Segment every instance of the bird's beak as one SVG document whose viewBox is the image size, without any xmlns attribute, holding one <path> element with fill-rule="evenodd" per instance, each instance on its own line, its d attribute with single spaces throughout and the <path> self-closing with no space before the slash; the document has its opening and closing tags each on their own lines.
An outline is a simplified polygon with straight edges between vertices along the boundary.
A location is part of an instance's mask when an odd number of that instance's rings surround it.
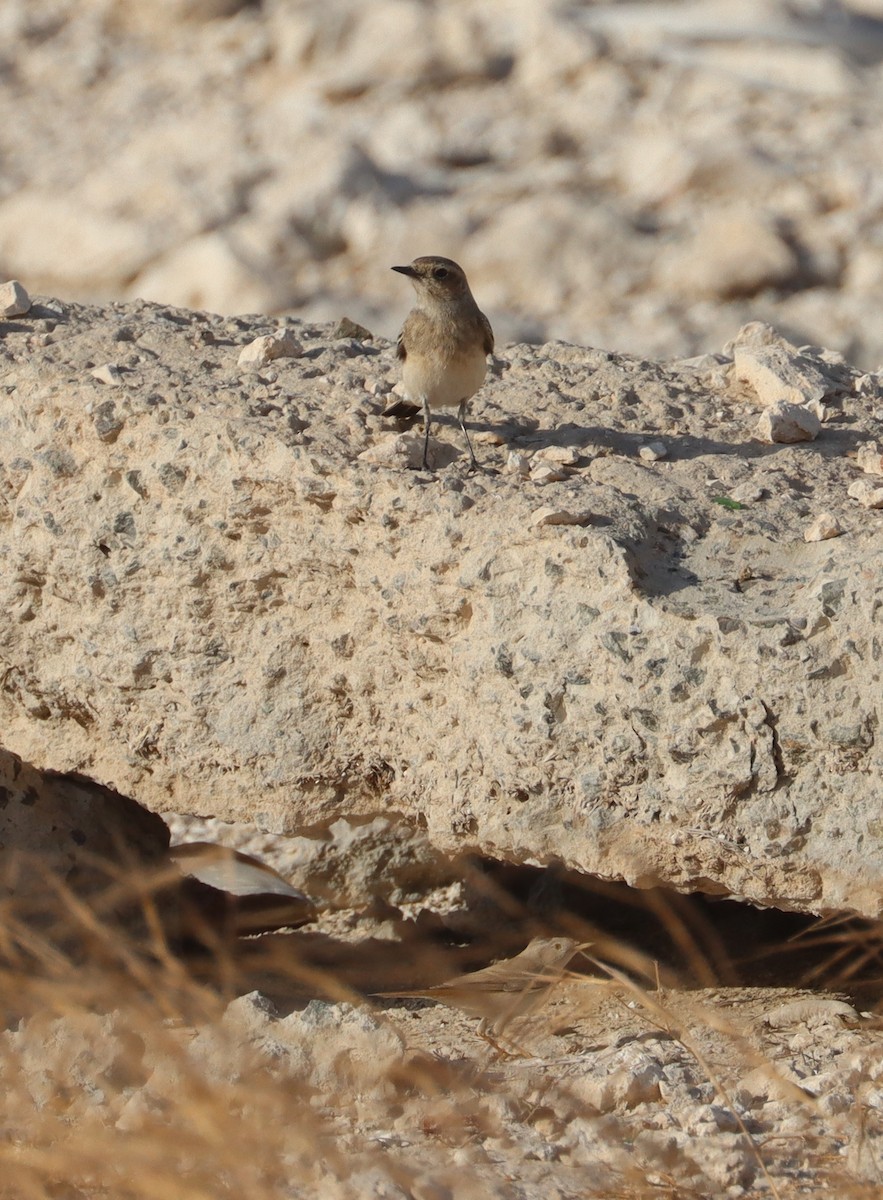
<svg viewBox="0 0 883 1200">
<path fill-rule="evenodd" d="M 390 268 L 395 271 L 413 278 L 416 278 L 418 273 L 412 266 L 408 265 L 409 266 L 394 266 Z"/>
</svg>

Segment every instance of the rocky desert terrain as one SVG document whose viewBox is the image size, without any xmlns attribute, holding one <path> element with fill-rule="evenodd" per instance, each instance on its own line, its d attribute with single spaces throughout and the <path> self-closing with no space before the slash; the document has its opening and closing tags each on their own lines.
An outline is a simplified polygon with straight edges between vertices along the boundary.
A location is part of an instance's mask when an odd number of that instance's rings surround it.
<svg viewBox="0 0 883 1200">
<path fill-rule="evenodd" d="M 0 13 L 0 277 L 0 666 L 0 1072 L 3 1081 L 0 1197 L 344 1197 L 875 1197 L 883 1185 L 881 992 L 883 417 L 879 176 L 883 15 L 871 3 L 719 4 L 339 3 L 11 0 Z M 477 472 L 453 420 L 435 422 L 426 472 L 419 418 L 386 414 L 401 393 L 394 339 L 412 294 L 388 266 L 431 251 L 460 259 L 498 335 L 487 382 L 469 408 Z M 590 943 L 540 1012 L 519 1020 L 505 1049 L 482 1040 L 476 1019 L 454 1008 L 377 994 L 429 985 L 518 952 L 537 933 Z M 199 847 L 168 857 L 169 842 L 222 844 L 241 853 L 206 866 Z M 269 898 L 288 918 L 261 924 Z"/>
<path fill-rule="evenodd" d="M 767 319 L 794 340 L 835 348 L 866 369 L 883 362 L 883 228 L 880 203 L 881 15 L 879 0 L 773 0 L 542 4 L 529 0 L 463 0 L 443 5 L 414 0 L 298 0 L 156 0 L 144 6 L 117 0 L 6 0 L 0 14 L 1 104 L 0 257 L 5 278 L 20 277 L 32 291 L 91 301 L 140 298 L 228 314 L 291 311 L 311 320 L 336 320 L 341 311 L 391 337 L 402 317 L 401 282 L 384 269 L 422 253 L 443 253 L 463 262 L 503 341 L 562 339 L 650 357 L 695 354 L 718 348 L 747 319 Z"/>
</svg>

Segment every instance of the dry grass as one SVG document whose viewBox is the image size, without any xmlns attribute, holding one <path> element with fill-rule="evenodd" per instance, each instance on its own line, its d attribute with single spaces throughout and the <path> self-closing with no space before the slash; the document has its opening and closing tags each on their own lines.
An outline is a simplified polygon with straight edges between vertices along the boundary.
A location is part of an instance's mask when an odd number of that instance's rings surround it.
<svg viewBox="0 0 883 1200">
<path fill-rule="evenodd" d="M 583 1197 L 830 1196 L 870 1199 L 883 1185 L 877 1075 L 883 1076 L 883 1048 L 878 1031 L 821 1028 L 797 1051 L 799 1029 L 778 1044 L 761 1033 L 763 1008 L 779 1001 L 759 993 L 748 1002 L 720 989 L 712 930 L 698 927 L 678 905 L 656 914 L 691 962 L 692 976 L 719 991 L 701 996 L 659 986 L 653 959 L 573 918 L 563 931 L 596 943 L 600 983 L 575 974 L 555 1002 L 517 1033 L 528 1057 L 501 1058 L 475 1037 L 472 1020 L 449 1010 L 370 1007 L 352 986 L 366 969 L 331 971 L 297 947 L 313 945 L 309 935 L 260 939 L 233 947 L 220 939 L 196 963 L 171 949 L 162 893 L 168 878 L 107 870 L 107 884 L 87 901 L 48 875 L 41 904 L 5 901 L 0 912 L 0 998 L 8 1032 L 1 1035 L 0 1200 L 92 1200 L 169 1200 L 409 1197 Z M 851 1099 L 840 1106 L 794 1081 L 794 1063 L 816 1054 L 832 1070 L 839 1058 L 818 1048 L 837 1039 L 866 1053 L 867 1077 L 853 1071 Z M 291 1001 L 274 1016 L 256 998 L 230 999 L 255 986 Z M 747 1101 L 751 1073 L 768 1078 L 768 1108 Z M 325 999 L 302 1006 L 308 994 Z"/>
</svg>

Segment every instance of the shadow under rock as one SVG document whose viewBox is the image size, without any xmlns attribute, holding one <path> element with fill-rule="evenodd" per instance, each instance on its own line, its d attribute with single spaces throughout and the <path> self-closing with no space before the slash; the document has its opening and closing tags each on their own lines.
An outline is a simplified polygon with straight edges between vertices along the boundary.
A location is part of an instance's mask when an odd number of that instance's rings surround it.
<svg viewBox="0 0 883 1200">
<path fill-rule="evenodd" d="M 256 990 L 269 998 L 281 1014 L 303 1008 L 312 1000 L 360 1003 L 375 993 L 432 986 L 462 973 L 486 966 L 511 950 L 501 942 L 482 941 L 459 947 L 432 939 L 410 922 L 402 922 L 403 941 L 372 937 L 357 941 L 341 941 L 322 933 L 304 931 L 270 934 L 256 938 L 229 942 L 208 952 L 185 955 L 186 968 L 194 979 L 231 997 Z M 524 935 L 524 946 L 536 930 L 532 929 Z"/>
</svg>

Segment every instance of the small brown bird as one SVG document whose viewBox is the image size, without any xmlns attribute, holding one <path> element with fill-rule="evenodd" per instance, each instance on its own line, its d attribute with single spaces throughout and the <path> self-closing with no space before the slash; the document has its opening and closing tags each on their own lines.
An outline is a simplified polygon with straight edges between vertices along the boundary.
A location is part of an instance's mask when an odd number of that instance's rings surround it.
<svg viewBox="0 0 883 1200">
<path fill-rule="evenodd" d="M 552 988 L 560 981 L 571 958 L 584 946 L 567 937 L 539 938 L 533 939 L 524 950 L 513 958 L 501 960 L 483 969 L 455 977 L 443 983 L 428 988 L 375 993 L 384 997 L 413 997 L 435 1000 L 481 1018 L 478 1032 L 482 1036 L 498 1037 L 510 1020 L 527 1014 L 541 1007 L 549 997 Z"/>
<path fill-rule="evenodd" d="M 456 262 L 443 257 L 426 256 L 417 258 L 409 265 L 390 268 L 409 277 L 417 291 L 418 303 L 406 319 L 397 343 L 397 356 L 403 361 L 403 383 L 410 399 L 423 407 L 424 419 L 424 443 L 422 465 L 426 470 L 432 408 L 457 405 L 459 423 L 467 443 L 473 470 L 477 464 L 465 423 L 466 403 L 484 383 L 487 367 L 487 356 L 494 350 L 494 337 L 489 321 L 477 306 L 462 268 Z"/>
</svg>

